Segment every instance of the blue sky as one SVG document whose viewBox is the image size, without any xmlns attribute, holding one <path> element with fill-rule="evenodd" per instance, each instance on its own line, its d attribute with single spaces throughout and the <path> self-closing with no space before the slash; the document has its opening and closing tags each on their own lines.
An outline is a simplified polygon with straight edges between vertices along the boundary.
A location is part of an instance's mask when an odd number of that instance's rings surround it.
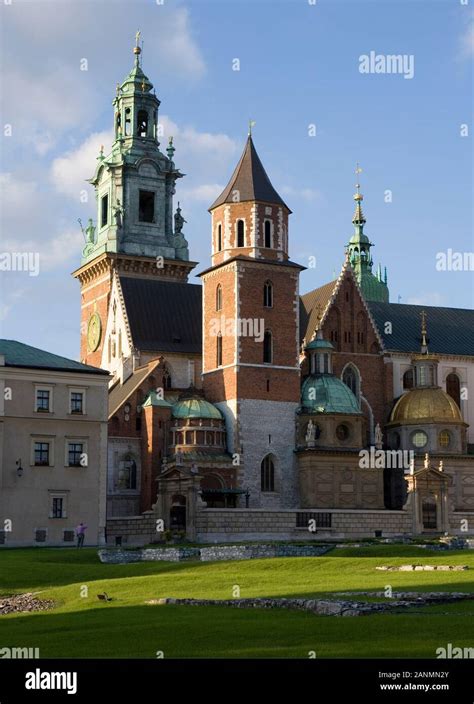
<svg viewBox="0 0 474 704">
<path fill-rule="evenodd" d="M 469 252 L 473 250 L 472 171 L 472 66 L 473 8 L 459 0 L 316 0 L 314 5 L 306 0 L 165 0 L 162 5 L 153 0 L 13 1 L 12 5 L 2 5 L 2 124 L 12 125 L 12 135 L 3 137 L 1 157 L 1 252 L 32 251 L 40 254 L 40 273 L 1 271 L 0 334 L 77 359 L 79 348 L 80 286 L 69 274 L 79 266 L 82 238 L 76 218 L 96 217 L 93 191 L 86 203 L 80 201 L 85 179 L 93 174 L 99 144 L 110 145 L 115 85 L 130 71 L 135 31 L 140 28 L 144 39 L 143 66 L 161 100 L 160 119 L 167 134 L 174 134 L 177 166 L 188 176 L 179 182 L 176 200 L 181 200 L 191 258 L 200 262 L 196 273 L 209 265 L 210 220 L 207 208 L 229 177 L 245 143 L 249 116 L 257 122 L 253 132 L 256 148 L 275 187 L 293 210 L 290 222 L 290 255 L 305 266 L 312 256 L 318 265 L 302 274 L 301 292 L 325 284 L 342 265 L 345 245 L 351 234 L 356 161 L 361 163 L 366 232 L 374 243 L 374 260 L 387 266 L 391 301 L 460 307 L 473 307 L 473 272 L 436 270 L 436 255 L 442 251 Z M 359 57 L 372 51 L 381 54 L 405 54 L 414 56 L 414 76 L 359 73 Z M 310 124 L 316 124 L 316 137 L 307 134 Z M 87 58 L 88 71 L 79 70 L 82 58 Z M 469 136 L 460 136 L 463 124 L 469 125 Z M 235 59 L 240 59 L 240 71 L 231 70 Z M 385 202 L 388 189 L 393 202 Z"/>
</svg>

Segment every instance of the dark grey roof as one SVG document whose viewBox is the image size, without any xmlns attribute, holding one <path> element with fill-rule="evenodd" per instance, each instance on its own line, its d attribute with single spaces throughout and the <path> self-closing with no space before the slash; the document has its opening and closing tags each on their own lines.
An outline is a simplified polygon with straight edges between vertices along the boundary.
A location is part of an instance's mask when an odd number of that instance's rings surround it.
<svg viewBox="0 0 474 704">
<path fill-rule="evenodd" d="M 338 280 L 334 280 L 305 294 L 300 297 L 300 343 L 305 339 L 309 342 L 317 326 L 318 318 L 318 304 L 320 308 L 321 315 L 331 297 Z"/>
<path fill-rule="evenodd" d="M 134 346 L 143 351 L 192 353 L 201 353 L 202 333 L 202 289 L 200 285 L 156 280 L 142 280 L 137 278 L 121 276 L 120 280 Z"/>
<path fill-rule="evenodd" d="M 420 314 L 422 310 L 426 310 L 426 320 L 429 343 L 428 347 L 430 353 L 474 356 L 474 310 L 464 309 L 403 304 L 374 302 L 368 301 L 368 305 L 387 350 L 413 353 L 420 351 L 421 333 L 421 321 Z M 392 334 L 385 333 L 387 321 L 392 324 Z"/>
<path fill-rule="evenodd" d="M 282 205 L 289 210 L 287 206 L 273 187 L 256 151 L 251 137 L 249 135 L 243 153 L 235 169 L 227 186 L 215 201 L 209 209 L 209 211 L 224 203 L 235 203 L 234 192 L 239 191 L 239 201 L 259 201 L 274 204 Z"/>
<path fill-rule="evenodd" d="M 31 368 L 46 369 L 56 371 L 62 371 L 99 374 L 107 375 L 109 372 L 105 370 L 78 362 L 25 344 L 14 340 L 0 339 L 0 355 L 5 355 L 5 366 L 12 367 Z"/>
</svg>

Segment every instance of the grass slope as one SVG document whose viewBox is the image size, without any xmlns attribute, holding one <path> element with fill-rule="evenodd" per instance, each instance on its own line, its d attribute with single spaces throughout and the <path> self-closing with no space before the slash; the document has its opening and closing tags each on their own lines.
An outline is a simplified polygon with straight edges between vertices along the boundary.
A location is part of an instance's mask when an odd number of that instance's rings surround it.
<svg viewBox="0 0 474 704">
<path fill-rule="evenodd" d="M 357 618 L 335 618 L 282 610 L 232 609 L 221 607 L 147 606 L 145 600 L 161 597 L 232 598 L 235 586 L 239 586 L 241 597 L 270 596 L 325 596 L 337 591 L 382 590 L 390 583 L 393 590 L 446 591 L 474 591 L 472 576 L 474 556 L 466 552 L 437 552 L 405 546 L 380 545 L 361 548 L 338 549 L 321 558 L 289 558 L 211 563 L 138 563 L 127 565 L 102 565 L 94 549 L 45 549 L 3 550 L 0 555 L 0 594 L 40 590 L 43 597 L 53 599 L 58 606 L 51 612 L 0 616 L 0 640 L 3 646 L 39 647 L 41 657 L 105 657 L 154 658 L 159 650 L 167 657 L 308 657 L 309 651 L 316 651 L 318 657 L 435 657 L 435 649 L 448 644 L 470 647 L 474 639 L 474 603 L 439 606 L 397 615 L 376 615 Z M 425 564 L 468 564 L 472 570 L 460 572 L 409 572 L 385 573 L 375 570 L 376 565 L 408 563 Z M 110 603 L 99 602 L 96 595 L 104 590 L 114 598 Z"/>
</svg>

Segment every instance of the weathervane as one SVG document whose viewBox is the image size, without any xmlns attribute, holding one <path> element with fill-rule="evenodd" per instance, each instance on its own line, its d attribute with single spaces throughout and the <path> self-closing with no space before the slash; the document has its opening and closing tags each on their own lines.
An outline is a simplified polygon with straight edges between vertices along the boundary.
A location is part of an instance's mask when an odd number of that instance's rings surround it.
<svg viewBox="0 0 474 704">
<path fill-rule="evenodd" d="M 257 122 L 249 118 L 249 125 L 248 132 L 248 136 L 251 136 L 252 134 L 252 129 L 255 125 L 256 123 Z"/>
<path fill-rule="evenodd" d="M 363 172 L 362 171 L 358 162 L 357 162 L 356 166 L 355 173 L 357 176 L 357 181 L 356 185 L 357 193 L 359 196 L 360 188 L 359 178 L 358 175 Z"/>
</svg>

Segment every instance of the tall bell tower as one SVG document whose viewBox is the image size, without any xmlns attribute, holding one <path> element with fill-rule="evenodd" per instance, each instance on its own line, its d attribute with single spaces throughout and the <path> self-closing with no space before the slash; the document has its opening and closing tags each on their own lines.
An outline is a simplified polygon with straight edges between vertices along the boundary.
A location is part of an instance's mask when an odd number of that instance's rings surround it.
<svg viewBox="0 0 474 704">
<path fill-rule="evenodd" d="M 203 386 L 207 398 L 216 404 L 226 417 L 229 448 L 239 463 L 239 486 L 250 491 L 250 507 L 297 506 L 294 454 L 295 415 L 300 399 L 299 338 L 299 274 L 303 267 L 288 259 L 288 219 L 291 211 L 273 187 L 258 156 L 250 133 L 242 156 L 227 186 L 210 208 L 212 227 L 212 267 L 201 274 L 203 281 Z"/>
<path fill-rule="evenodd" d="M 189 274 L 195 263 L 189 261 L 188 243 L 182 232 L 183 220 L 179 210 L 173 217 L 173 198 L 177 180 L 183 176 L 174 163 L 175 148 L 171 137 L 165 155 L 160 151 L 158 113 L 160 103 L 150 81 L 143 71 L 140 60 L 141 51 L 138 32 L 134 50 L 134 66 L 123 82 L 117 85 L 114 101 L 114 140 L 110 154 L 104 155 L 103 147 L 98 155 L 94 176 L 88 181 L 94 186 L 96 198 L 96 220 L 91 219 L 83 230 L 85 245 L 82 251 L 82 266 L 72 274 L 81 283 L 81 360 L 99 367 L 102 357 L 103 338 L 114 271 L 121 275 L 186 282 Z"/>
</svg>

